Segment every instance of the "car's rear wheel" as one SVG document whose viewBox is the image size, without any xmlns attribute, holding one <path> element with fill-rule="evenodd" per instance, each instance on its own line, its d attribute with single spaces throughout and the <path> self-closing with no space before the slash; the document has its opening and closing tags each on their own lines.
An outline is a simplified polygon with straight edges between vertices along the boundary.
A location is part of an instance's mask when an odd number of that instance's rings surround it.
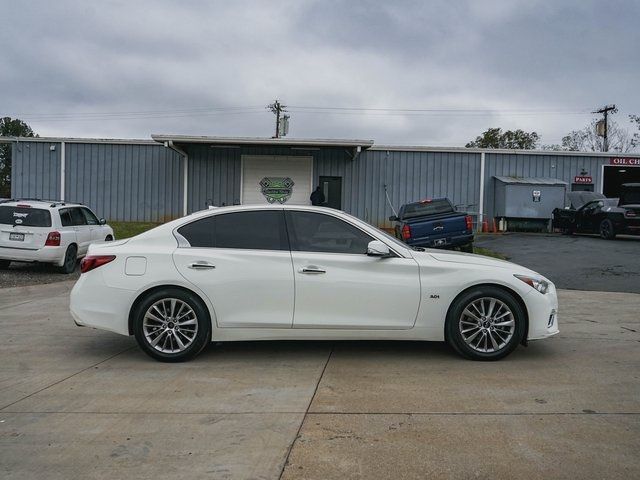
<svg viewBox="0 0 640 480">
<path fill-rule="evenodd" d="M 8 260 L 0 260 L 0 269 L 5 270 L 3 269 L 8 269 L 8 266 L 9 268 L 11 262 Z"/>
<path fill-rule="evenodd" d="M 608 240 L 614 239 L 616 235 L 615 229 L 613 223 L 610 219 L 604 219 L 600 224 L 599 230 L 602 238 Z"/>
<path fill-rule="evenodd" d="M 67 249 L 65 253 L 64 262 L 60 269 L 61 273 L 70 274 L 74 272 L 76 267 L 77 259 L 77 247 L 74 245 L 70 245 Z"/>
<path fill-rule="evenodd" d="M 112 235 L 108 235 L 105 237 L 105 241 L 107 242 L 115 240 L 114 239 Z"/>
<path fill-rule="evenodd" d="M 449 344 L 460 354 L 468 359 L 489 361 L 503 358 L 515 349 L 524 337 L 526 327 L 525 312 L 513 295 L 506 291 L 496 287 L 488 286 L 471 289 L 460 296 L 451 307 L 448 313 L 446 323 L 446 337 Z"/>
<path fill-rule="evenodd" d="M 211 334 L 211 321 L 206 308 L 198 297 L 184 290 L 173 288 L 168 288 L 153 292 L 140 303 L 134 312 L 133 331 L 136 339 L 143 351 L 156 360 L 167 362 L 178 362 L 187 360 L 197 355 L 210 342 Z"/>
</svg>

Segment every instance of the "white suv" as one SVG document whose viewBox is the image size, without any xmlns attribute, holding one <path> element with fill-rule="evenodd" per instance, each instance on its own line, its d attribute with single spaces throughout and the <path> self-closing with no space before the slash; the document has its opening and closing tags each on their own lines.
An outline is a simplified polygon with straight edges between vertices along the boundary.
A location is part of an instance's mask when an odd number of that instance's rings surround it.
<svg viewBox="0 0 640 480">
<path fill-rule="evenodd" d="M 41 200 L 10 200 L 0 203 L 0 268 L 7 268 L 11 261 L 48 263 L 56 265 L 65 273 L 72 273 L 75 269 L 77 259 L 85 255 L 91 243 L 115 240 L 113 231 L 104 219 L 99 219 L 88 207 L 78 204 Z"/>
</svg>

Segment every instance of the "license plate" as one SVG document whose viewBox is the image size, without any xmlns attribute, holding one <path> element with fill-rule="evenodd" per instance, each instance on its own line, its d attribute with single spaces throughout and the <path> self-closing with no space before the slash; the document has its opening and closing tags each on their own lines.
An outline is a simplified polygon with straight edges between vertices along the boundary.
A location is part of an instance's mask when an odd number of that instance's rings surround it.
<svg viewBox="0 0 640 480">
<path fill-rule="evenodd" d="M 437 246 L 445 245 L 446 243 L 446 239 L 439 239 L 434 241 L 434 245 Z"/>
<path fill-rule="evenodd" d="M 24 241 L 25 236 L 24 233 L 10 233 L 9 238 L 9 240 L 16 241 Z"/>
</svg>

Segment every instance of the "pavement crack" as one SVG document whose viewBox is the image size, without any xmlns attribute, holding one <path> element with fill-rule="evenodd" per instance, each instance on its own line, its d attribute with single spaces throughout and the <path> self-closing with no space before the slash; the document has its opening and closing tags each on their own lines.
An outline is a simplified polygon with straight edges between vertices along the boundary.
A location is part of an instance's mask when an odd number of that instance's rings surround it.
<svg viewBox="0 0 640 480">
<path fill-rule="evenodd" d="M 278 480 L 281 480 L 285 470 L 288 464 L 290 455 L 300 435 L 300 433 L 309 412 L 318 390 L 321 381 L 324 375 L 333 353 L 335 344 L 332 344 L 331 349 L 328 355 L 325 363 L 319 376 L 317 381 L 312 395 L 305 411 L 303 417 L 297 430 L 293 440 L 288 448 L 287 453 L 282 466 Z"/>
<path fill-rule="evenodd" d="M 130 346 L 125 349 L 120 351 L 109 357 L 89 366 L 62 379 L 52 383 L 42 388 L 4 406 L 0 407 L 0 411 L 4 411 L 5 409 L 10 407 L 39 393 L 45 390 L 61 383 L 84 372 L 93 368 L 112 359 L 121 354 L 131 350 L 135 348 L 135 346 Z"/>
</svg>

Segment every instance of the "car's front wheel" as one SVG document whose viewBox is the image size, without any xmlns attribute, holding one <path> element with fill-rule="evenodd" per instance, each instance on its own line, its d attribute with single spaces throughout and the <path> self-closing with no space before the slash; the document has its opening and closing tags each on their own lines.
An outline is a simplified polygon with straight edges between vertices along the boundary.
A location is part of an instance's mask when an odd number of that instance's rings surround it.
<svg viewBox="0 0 640 480">
<path fill-rule="evenodd" d="M 460 354 L 468 359 L 489 361 L 501 359 L 513 351 L 524 338 L 526 325 L 524 310 L 511 293 L 499 288 L 490 286 L 476 287 L 466 292 L 457 299 L 451 307 L 448 313 L 446 323 L 446 337 L 449 344 Z"/>
<path fill-rule="evenodd" d="M 184 290 L 173 288 L 169 288 L 156 291 L 149 295 L 139 304 L 134 313 L 133 324 L 133 331 L 136 339 L 143 351 L 156 360 L 167 362 L 180 362 L 192 358 L 202 351 L 210 341 L 211 335 L 211 322 L 206 307 L 198 297 Z"/>
<path fill-rule="evenodd" d="M 616 234 L 615 229 L 613 223 L 610 219 L 604 219 L 600 224 L 599 231 L 600 229 L 600 234 L 603 239 L 610 240 L 615 238 Z"/>
</svg>

